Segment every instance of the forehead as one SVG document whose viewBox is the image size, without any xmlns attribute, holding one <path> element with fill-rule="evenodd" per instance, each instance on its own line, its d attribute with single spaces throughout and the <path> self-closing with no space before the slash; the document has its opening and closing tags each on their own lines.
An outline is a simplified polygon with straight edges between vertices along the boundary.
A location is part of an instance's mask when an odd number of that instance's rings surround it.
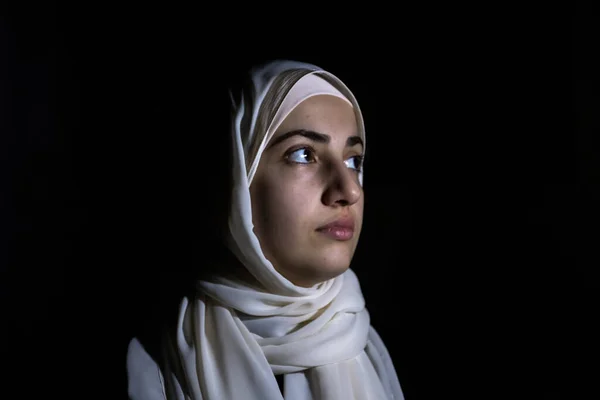
<svg viewBox="0 0 600 400">
<path fill-rule="evenodd" d="M 295 129 L 309 129 L 328 134 L 332 134 L 339 133 L 347 135 L 354 135 L 358 134 L 358 125 L 356 115 L 352 106 L 347 100 L 331 95 L 317 95 L 309 98 L 303 101 L 290 112 L 276 131 L 276 135 Z"/>
</svg>

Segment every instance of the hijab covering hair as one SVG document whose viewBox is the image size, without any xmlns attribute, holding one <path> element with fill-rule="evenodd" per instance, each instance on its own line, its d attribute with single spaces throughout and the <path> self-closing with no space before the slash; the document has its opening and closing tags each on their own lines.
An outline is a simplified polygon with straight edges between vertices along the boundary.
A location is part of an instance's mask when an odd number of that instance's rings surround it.
<svg viewBox="0 0 600 400">
<path fill-rule="evenodd" d="M 404 399 L 393 364 L 384 344 L 371 324 L 357 277 L 351 269 L 336 277 L 308 288 L 297 286 L 280 274 L 265 257 L 253 229 L 249 188 L 263 151 L 279 125 L 298 104 L 314 95 L 332 95 L 347 101 L 354 109 L 360 136 L 365 141 L 364 122 L 356 99 L 347 87 L 335 76 L 314 65 L 292 61 L 272 61 L 251 70 L 247 84 L 237 93 L 232 93 L 233 191 L 228 225 L 227 244 L 247 272 L 247 276 L 220 274 L 198 282 L 196 295 L 182 299 L 175 333 L 168 336 L 163 350 L 164 364 L 160 369 L 134 338 L 128 352 L 129 394 L 131 399 L 286 400 L 329 400 Z M 283 375 L 283 393 L 279 388 L 275 375 Z"/>
</svg>

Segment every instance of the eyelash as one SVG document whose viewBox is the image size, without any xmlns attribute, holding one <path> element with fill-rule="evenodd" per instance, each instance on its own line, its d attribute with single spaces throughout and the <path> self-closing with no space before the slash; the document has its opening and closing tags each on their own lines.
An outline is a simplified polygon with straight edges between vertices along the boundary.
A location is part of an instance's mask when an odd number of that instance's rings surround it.
<svg viewBox="0 0 600 400">
<path fill-rule="evenodd" d="M 293 148 L 289 150 L 285 153 L 285 157 L 288 162 L 295 164 L 305 164 L 303 165 L 314 163 L 315 153 L 316 153 L 314 149 L 308 146 L 305 146 L 297 148 Z M 308 158 L 313 160 L 305 163 L 303 162 L 298 162 L 290 160 L 290 156 L 300 150 L 305 150 L 310 154 Z M 357 168 L 350 168 L 358 172 L 361 172 L 363 167 L 364 155 L 357 155 L 349 158 L 355 160 L 355 165 L 358 164 Z"/>
</svg>

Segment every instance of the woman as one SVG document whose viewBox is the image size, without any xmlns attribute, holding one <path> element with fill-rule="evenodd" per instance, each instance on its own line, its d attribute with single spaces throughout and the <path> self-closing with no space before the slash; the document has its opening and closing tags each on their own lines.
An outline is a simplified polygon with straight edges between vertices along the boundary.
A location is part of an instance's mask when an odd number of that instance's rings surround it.
<svg viewBox="0 0 600 400">
<path fill-rule="evenodd" d="M 274 61 L 252 69 L 245 86 L 232 96 L 233 111 L 231 128 L 233 180 L 226 246 L 235 257 L 214 267 L 211 274 L 197 282 L 197 290 L 181 302 L 176 327 L 165 334 L 161 353 L 153 356 L 135 339 L 130 343 L 127 362 L 130 398 L 135 399 L 243 399 L 247 400 L 318 399 L 404 399 L 392 362 L 384 345 L 372 327 L 357 278 L 349 266 L 358 242 L 363 217 L 362 163 L 365 146 L 364 124 L 358 103 L 348 88 L 335 76 L 313 65 L 291 61 Z"/>
</svg>

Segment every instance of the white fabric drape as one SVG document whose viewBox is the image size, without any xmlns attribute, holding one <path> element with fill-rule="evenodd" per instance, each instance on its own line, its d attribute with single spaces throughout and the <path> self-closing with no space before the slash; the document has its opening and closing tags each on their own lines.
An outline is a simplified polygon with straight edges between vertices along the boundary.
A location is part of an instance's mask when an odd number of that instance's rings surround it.
<svg viewBox="0 0 600 400">
<path fill-rule="evenodd" d="M 344 98 L 354 106 L 360 133 L 364 141 L 364 123 L 355 98 L 346 86 L 336 77 L 313 65 L 282 60 L 252 71 L 252 87 L 247 89 L 234 101 L 233 136 L 233 194 L 229 225 L 229 247 L 250 273 L 252 278 L 217 276 L 208 281 L 199 281 L 197 295 L 182 300 L 176 333 L 165 350 L 167 362 L 161 370 L 136 340 L 131 342 L 128 355 L 129 392 L 131 399 L 286 400 L 330 400 L 403 399 L 402 391 L 385 345 L 372 327 L 356 275 L 351 269 L 335 278 L 309 288 L 296 286 L 276 271 L 261 251 L 258 239 L 253 232 L 249 185 L 261 155 L 273 132 L 289 112 L 304 99 L 317 94 L 328 94 Z M 274 375 L 284 375 L 284 394 L 280 390 Z M 265 101 L 272 105 L 269 116 L 262 115 Z"/>
</svg>

